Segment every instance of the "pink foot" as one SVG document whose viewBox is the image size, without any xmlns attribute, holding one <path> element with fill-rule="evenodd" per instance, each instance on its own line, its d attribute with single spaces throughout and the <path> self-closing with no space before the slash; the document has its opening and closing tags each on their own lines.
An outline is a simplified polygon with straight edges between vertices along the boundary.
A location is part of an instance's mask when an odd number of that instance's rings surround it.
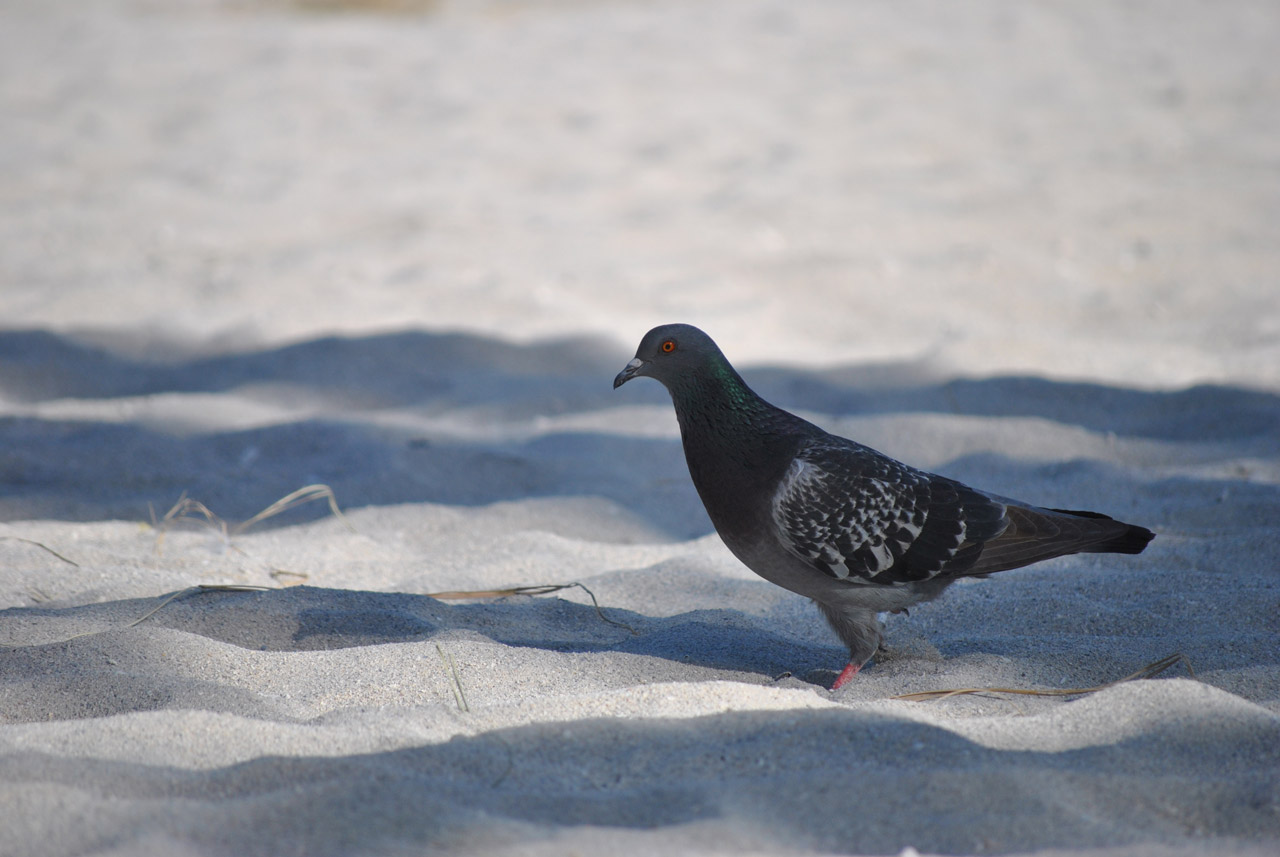
<svg viewBox="0 0 1280 857">
<path fill-rule="evenodd" d="M 839 675 L 831 687 L 832 692 L 837 690 L 847 683 L 852 678 L 857 675 L 862 665 L 849 663 Z"/>
</svg>

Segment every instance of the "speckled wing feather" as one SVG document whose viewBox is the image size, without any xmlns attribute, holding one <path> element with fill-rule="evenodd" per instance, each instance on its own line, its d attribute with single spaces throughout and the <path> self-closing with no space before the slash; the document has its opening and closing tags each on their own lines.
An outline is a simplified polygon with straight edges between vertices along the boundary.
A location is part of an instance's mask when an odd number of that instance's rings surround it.
<svg viewBox="0 0 1280 857">
<path fill-rule="evenodd" d="M 959 483 L 908 467 L 861 445 L 832 436 L 808 443 L 795 457 L 774 493 L 772 511 L 780 541 L 789 551 L 819 571 L 852 583 L 901 584 L 924 580 L 943 574 L 962 573 L 976 561 L 986 540 L 999 535 L 1007 524 L 1004 505 Z"/>
</svg>

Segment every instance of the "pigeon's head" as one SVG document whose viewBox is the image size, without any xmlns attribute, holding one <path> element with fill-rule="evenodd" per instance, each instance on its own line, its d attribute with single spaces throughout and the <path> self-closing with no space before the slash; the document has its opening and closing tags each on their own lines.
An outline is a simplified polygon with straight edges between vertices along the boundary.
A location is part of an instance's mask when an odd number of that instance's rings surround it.
<svg viewBox="0 0 1280 857">
<path fill-rule="evenodd" d="M 707 371 L 709 367 L 721 364 L 727 365 L 719 349 L 711 338 L 698 328 L 685 324 L 667 324 L 652 329 L 641 340 L 635 356 L 613 380 L 615 389 L 636 376 L 647 376 L 658 380 L 670 389 L 679 385 L 682 379 L 689 379 Z"/>
</svg>

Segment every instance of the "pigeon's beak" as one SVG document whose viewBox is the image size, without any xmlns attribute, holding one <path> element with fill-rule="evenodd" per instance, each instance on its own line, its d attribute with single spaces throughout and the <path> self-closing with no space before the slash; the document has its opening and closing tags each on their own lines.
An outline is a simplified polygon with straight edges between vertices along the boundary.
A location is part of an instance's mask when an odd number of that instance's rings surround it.
<svg viewBox="0 0 1280 857">
<path fill-rule="evenodd" d="M 616 389 L 629 380 L 636 376 L 640 369 L 647 364 L 638 357 L 632 359 L 615 378 L 613 384 L 613 388 Z"/>
</svg>

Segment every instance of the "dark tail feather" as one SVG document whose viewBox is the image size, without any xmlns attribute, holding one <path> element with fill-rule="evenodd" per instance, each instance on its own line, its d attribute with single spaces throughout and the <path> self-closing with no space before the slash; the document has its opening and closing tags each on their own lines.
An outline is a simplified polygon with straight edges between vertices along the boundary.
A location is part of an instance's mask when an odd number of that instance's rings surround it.
<svg viewBox="0 0 1280 857">
<path fill-rule="evenodd" d="M 1128 528 L 1107 540 L 1085 549 L 1080 552 L 1092 552 L 1137 554 L 1142 552 L 1155 535 L 1152 531 L 1141 526 L 1118 523 Z M 1115 520 L 1109 516 L 1095 512 L 1076 510 L 1051 509 L 1051 511 L 1082 518 Z"/>
<path fill-rule="evenodd" d="M 944 571 L 955 576 L 988 574 L 1020 567 L 1055 557 L 1079 553 L 1116 553 L 1135 554 L 1141 552 L 1154 536 L 1152 532 L 1142 527 L 1118 521 L 1098 513 L 1074 510 L 1042 509 L 1011 504 L 1006 507 L 1008 524 L 1003 533 L 987 541 L 964 546 Z"/>
</svg>

